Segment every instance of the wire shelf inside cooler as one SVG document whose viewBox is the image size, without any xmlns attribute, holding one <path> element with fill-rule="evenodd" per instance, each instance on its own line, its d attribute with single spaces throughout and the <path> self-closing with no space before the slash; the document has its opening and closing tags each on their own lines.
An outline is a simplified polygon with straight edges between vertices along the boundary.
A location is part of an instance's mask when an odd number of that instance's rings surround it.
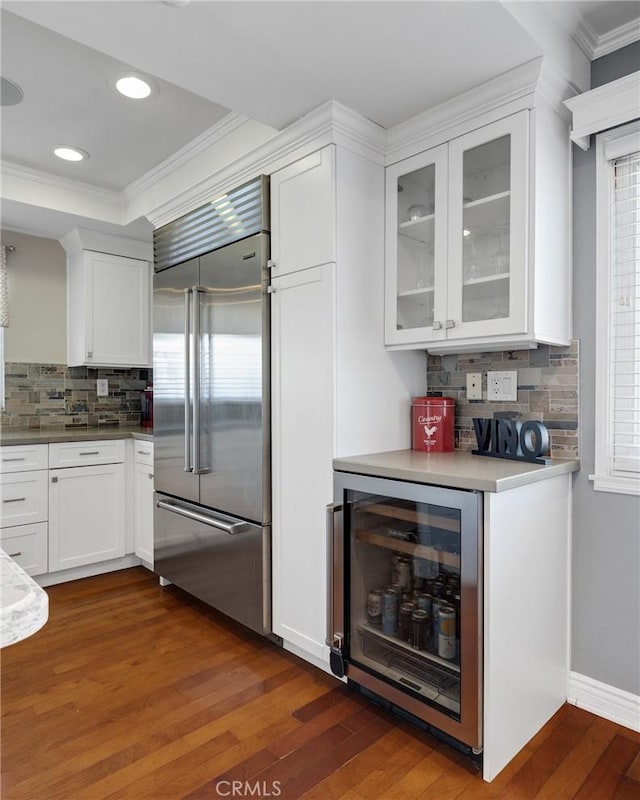
<svg viewBox="0 0 640 800">
<path fill-rule="evenodd" d="M 404 643 L 393 639 L 367 625 L 361 624 L 358 628 L 361 655 L 370 667 L 401 685 L 455 712 L 460 712 L 460 667 L 431 654 L 415 650 Z"/>
</svg>

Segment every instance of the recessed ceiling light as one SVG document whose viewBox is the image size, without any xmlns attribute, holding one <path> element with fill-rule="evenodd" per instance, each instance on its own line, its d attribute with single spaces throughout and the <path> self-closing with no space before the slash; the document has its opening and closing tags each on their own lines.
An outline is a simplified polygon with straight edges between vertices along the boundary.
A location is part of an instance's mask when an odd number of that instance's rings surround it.
<svg viewBox="0 0 640 800">
<path fill-rule="evenodd" d="M 191 0 L 161 0 L 162 4 L 172 7 L 183 7 L 189 4 Z"/>
<path fill-rule="evenodd" d="M 67 145 L 59 145 L 54 148 L 54 154 L 63 160 L 76 162 L 88 159 L 90 157 L 88 153 L 78 148 Z"/>
<path fill-rule="evenodd" d="M 151 94 L 152 88 L 149 82 L 133 75 L 129 75 L 121 78 L 116 81 L 116 87 L 119 92 L 128 98 L 137 99 L 145 99 Z"/>
<path fill-rule="evenodd" d="M 23 100 L 24 94 L 22 89 L 14 82 L 4 77 L 0 77 L 0 105 L 4 107 L 18 104 Z"/>
</svg>

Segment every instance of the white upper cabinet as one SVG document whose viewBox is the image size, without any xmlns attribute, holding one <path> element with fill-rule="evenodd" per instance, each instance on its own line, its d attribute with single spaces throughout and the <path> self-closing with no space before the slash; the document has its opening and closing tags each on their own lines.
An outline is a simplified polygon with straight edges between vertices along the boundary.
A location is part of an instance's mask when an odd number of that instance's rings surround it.
<svg viewBox="0 0 640 800">
<path fill-rule="evenodd" d="M 67 251 L 67 357 L 69 366 L 147 367 L 151 365 L 151 262 L 150 245 L 121 237 L 87 236 L 75 229 L 60 241 Z M 149 258 L 132 257 L 139 253 L 145 255 L 149 253 Z M 95 249 L 84 246 L 88 241 Z"/>
<path fill-rule="evenodd" d="M 272 228 L 271 239 L 271 275 L 281 275 L 331 262 L 336 260 L 335 234 L 336 222 L 335 179 L 335 148 L 329 145 L 270 175 Z"/>
<path fill-rule="evenodd" d="M 150 366 L 150 264 L 146 261 L 86 251 L 69 258 L 67 271 L 68 291 L 67 328 L 68 342 L 68 365 L 73 366 Z"/>
<path fill-rule="evenodd" d="M 451 352 L 531 347 L 540 342 L 565 345 L 571 337 L 570 296 L 571 269 L 568 216 L 570 199 L 568 135 L 553 112 L 543 109 L 524 109 L 386 167 L 386 285 L 385 344 L 391 348 L 415 347 L 437 352 Z"/>
</svg>

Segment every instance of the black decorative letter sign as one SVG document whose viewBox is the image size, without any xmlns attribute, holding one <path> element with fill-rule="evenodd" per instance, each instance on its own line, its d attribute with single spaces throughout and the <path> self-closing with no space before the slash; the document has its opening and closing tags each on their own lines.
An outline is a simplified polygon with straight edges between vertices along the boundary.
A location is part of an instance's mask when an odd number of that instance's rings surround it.
<svg viewBox="0 0 640 800">
<path fill-rule="evenodd" d="M 478 455 L 522 461 L 539 464 L 550 464 L 550 459 L 546 457 L 549 452 L 549 438 L 547 429 L 542 422 L 534 421 L 521 422 L 507 419 L 474 418 L 473 423 L 478 446 L 472 453 Z"/>
</svg>

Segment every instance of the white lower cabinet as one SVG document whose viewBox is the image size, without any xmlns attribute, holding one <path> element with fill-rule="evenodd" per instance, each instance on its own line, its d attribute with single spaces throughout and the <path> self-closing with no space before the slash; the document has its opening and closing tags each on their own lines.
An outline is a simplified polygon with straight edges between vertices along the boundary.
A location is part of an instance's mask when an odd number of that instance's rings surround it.
<svg viewBox="0 0 640 800">
<path fill-rule="evenodd" d="M 48 531 L 46 522 L 22 525 L 13 527 L 3 528 L 0 532 L 0 546 L 29 575 L 42 575 L 48 571 Z"/>
<path fill-rule="evenodd" d="M 47 520 L 47 470 L 36 470 L 35 471 L 4 474 L 0 477 L 0 527 L 3 528 L 43 522 Z"/>
<path fill-rule="evenodd" d="M 153 444 L 135 441 L 133 481 L 134 512 L 134 533 L 135 555 L 142 559 L 146 564 L 152 567 L 154 559 L 153 522 L 153 497 L 154 493 L 153 468 Z"/>
<path fill-rule="evenodd" d="M 48 445 L 34 445 L 30 446 L 10 446 L 0 447 L 0 546 L 7 553 L 30 575 L 40 575 L 48 571 L 48 533 L 47 529 L 48 495 L 47 473 L 48 459 Z"/>
<path fill-rule="evenodd" d="M 0 545 L 28 574 L 36 576 L 46 585 L 136 564 L 133 552 L 149 566 L 153 567 L 153 442 L 134 440 L 132 450 L 124 438 L 111 440 L 75 441 L 27 446 L 6 446 L 0 448 Z M 102 563 L 124 558 L 109 565 Z M 93 571 L 92 564 L 101 565 Z"/>
<path fill-rule="evenodd" d="M 49 570 L 53 572 L 125 556 L 125 463 L 112 464 L 51 470 L 49 474 Z"/>
</svg>

